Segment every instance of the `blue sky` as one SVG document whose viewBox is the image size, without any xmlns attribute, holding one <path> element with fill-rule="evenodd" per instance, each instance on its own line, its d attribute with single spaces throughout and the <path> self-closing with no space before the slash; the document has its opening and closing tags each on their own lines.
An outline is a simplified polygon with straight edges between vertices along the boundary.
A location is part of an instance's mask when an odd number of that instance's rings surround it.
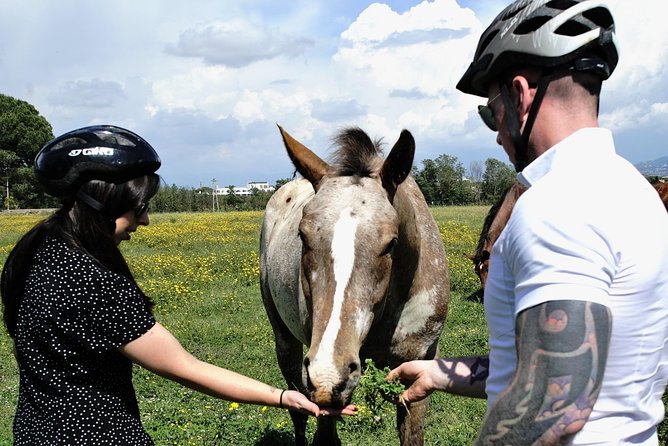
<svg viewBox="0 0 668 446">
<path fill-rule="evenodd" d="M 461 94 L 454 87 L 472 57 L 480 33 L 508 2 L 495 0 L 388 1 L 376 3 L 348 0 L 294 0 L 290 2 L 207 0 L 182 1 L 178 0 L 0 0 L 0 92 L 32 103 L 53 126 L 55 135 L 86 125 L 106 123 L 123 126 L 144 136 L 159 152 L 164 163 L 159 172 L 168 184 L 186 186 L 211 185 L 213 177 L 220 186 L 291 177 L 293 171 L 276 128 L 276 122 L 324 158 L 330 153 L 332 136 L 343 127 L 356 125 L 391 146 L 403 127 L 411 130 L 417 141 L 416 162 L 444 154 L 456 156 L 466 168 L 490 157 L 508 161 L 494 137 L 480 122 L 475 110 L 481 99 Z M 622 57 L 617 70 L 604 86 L 601 123 L 615 132 L 619 153 L 634 163 L 668 156 L 668 29 L 664 25 L 665 0 L 609 0 L 617 22 Z"/>
</svg>

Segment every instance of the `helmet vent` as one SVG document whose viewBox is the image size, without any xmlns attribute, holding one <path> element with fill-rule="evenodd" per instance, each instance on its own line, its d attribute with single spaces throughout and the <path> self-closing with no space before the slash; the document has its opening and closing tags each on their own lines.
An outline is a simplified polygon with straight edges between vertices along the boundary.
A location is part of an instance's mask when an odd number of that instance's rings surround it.
<svg viewBox="0 0 668 446">
<path fill-rule="evenodd" d="M 569 8 L 578 4 L 579 3 L 578 1 L 570 0 L 554 0 L 545 4 L 545 6 L 549 8 L 561 10 L 563 11 Z"/>
<path fill-rule="evenodd" d="M 527 20 L 521 24 L 515 29 L 514 34 L 519 35 L 529 34 L 537 30 L 552 18 L 548 16 L 538 16 Z"/>
<path fill-rule="evenodd" d="M 614 20 L 610 12 L 607 8 L 600 7 L 596 7 L 582 13 L 582 15 L 598 26 L 604 29 L 608 29 L 614 27 Z"/>
<path fill-rule="evenodd" d="M 484 52 L 490 43 L 490 42 L 494 40 L 499 31 L 500 30 L 495 30 L 488 35 L 487 35 L 483 42 L 479 45 L 479 49 L 478 52 L 480 53 Z"/>
<path fill-rule="evenodd" d="M 555 33 L 559 35 L 570 36 L 577 36 L 585 33 L 591 30 L 591 28 L 581 23 L 577 22 L 573 20 L 569 20 L 555 30 Z"/>
</svg>

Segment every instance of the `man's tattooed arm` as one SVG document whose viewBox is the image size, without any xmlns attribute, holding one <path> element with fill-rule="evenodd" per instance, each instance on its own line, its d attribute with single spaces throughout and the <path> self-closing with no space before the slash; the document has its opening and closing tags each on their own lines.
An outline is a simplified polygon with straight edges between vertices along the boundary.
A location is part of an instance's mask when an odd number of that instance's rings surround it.
<svg viewBox="0 0 668 446">
<path fill-rule="evenodd" d="M 589 302 L 573 301 L 553 301 L 530 308 L 519 314 L 516 321 L 516 338 L 518 353 L 517 371 L 509 388 L 500 395 L 486 418 L 476 445 L 560 445 L 569 444 L 573 437 L 585 424 L 599 393 L 607 359 L 612 320 L 610 310 L 602 305 Z"/>
</svg>

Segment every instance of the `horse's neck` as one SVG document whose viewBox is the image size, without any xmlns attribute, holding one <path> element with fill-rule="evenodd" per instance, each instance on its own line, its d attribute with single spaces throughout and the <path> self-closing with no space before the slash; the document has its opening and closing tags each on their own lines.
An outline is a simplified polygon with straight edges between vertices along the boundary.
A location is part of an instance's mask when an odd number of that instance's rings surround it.
<svg viewBox="0 0 668 446">
<path fill-rule="evenodd" d="M 520 196 L 526 189 L 518 183 L 514 183 L 507 191 L 504 195 L 499 207 L 497 209 L 490 226 L 487 236 L 487 240 L 491 251 L 491 247 L 498 238 L 509 220 L 515 205 Z"/>
<path fill-rule="evenodd" d="M 398 188 L 393 201 L 393 205 L 398 214 L 400 223 L 399 226 L 400 232 L 399 237 L 399 241 L 403 248 L 413 252 L 419 251 L 421 242 L 421 233 L 424 229 L 423 225 L 424 221 L 424 210 L 419 208 L 420 202 L 416 199 L 416 194 L 422 194 L 412 177 L 408 177 Z"/>
<path fill-rule="evenodd" d="M 425 255 L 428 243 L 433 243 L 434 231 L 438 236 L 438 231 L 421 192 L 412 177 L 408 177 L 398 188 L 393 201 L 393 205 L 397 212 L 400 220 L 399 229 L 399 239 L 393 257 L 394 280 L 391 287 L 396 295 L 408 297 L 412 286 L 417 285 L 419 271 L 426 271 L 429 258 Z M 441 250 L 443 244 L 439 237 Z"/>
</svg>

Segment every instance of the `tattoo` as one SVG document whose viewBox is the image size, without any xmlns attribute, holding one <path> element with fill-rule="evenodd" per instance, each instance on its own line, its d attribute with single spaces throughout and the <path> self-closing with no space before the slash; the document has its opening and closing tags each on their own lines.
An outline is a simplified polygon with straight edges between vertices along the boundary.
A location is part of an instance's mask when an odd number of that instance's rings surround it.
<svg viewBox="0 0 668 446">
<path fill-rule="evenodd" d="M 611 329 L 611 316 L 606 306 L 589 302 L 571 301 L 555 301 L 542 304 L 524 311 L 518 317 L 516 323 L 518 358 L 517 370 L 510 386 L 498 399 L 488 415 L 476 444 L 493 445 L 521 444 L 548 445 L 567 444 L 586 422 L 599 393 L 606 362 Z"/>
<path fill-rule="evenodd" d="M 470 384 L 473 385 L 475 382 L 484 381 L 488 378 L 489 372 L 489 357 L 485 356 L 486 357 L 477 357 L 473 363 L 470 368 L 471 372 Z"/>
</svg>

